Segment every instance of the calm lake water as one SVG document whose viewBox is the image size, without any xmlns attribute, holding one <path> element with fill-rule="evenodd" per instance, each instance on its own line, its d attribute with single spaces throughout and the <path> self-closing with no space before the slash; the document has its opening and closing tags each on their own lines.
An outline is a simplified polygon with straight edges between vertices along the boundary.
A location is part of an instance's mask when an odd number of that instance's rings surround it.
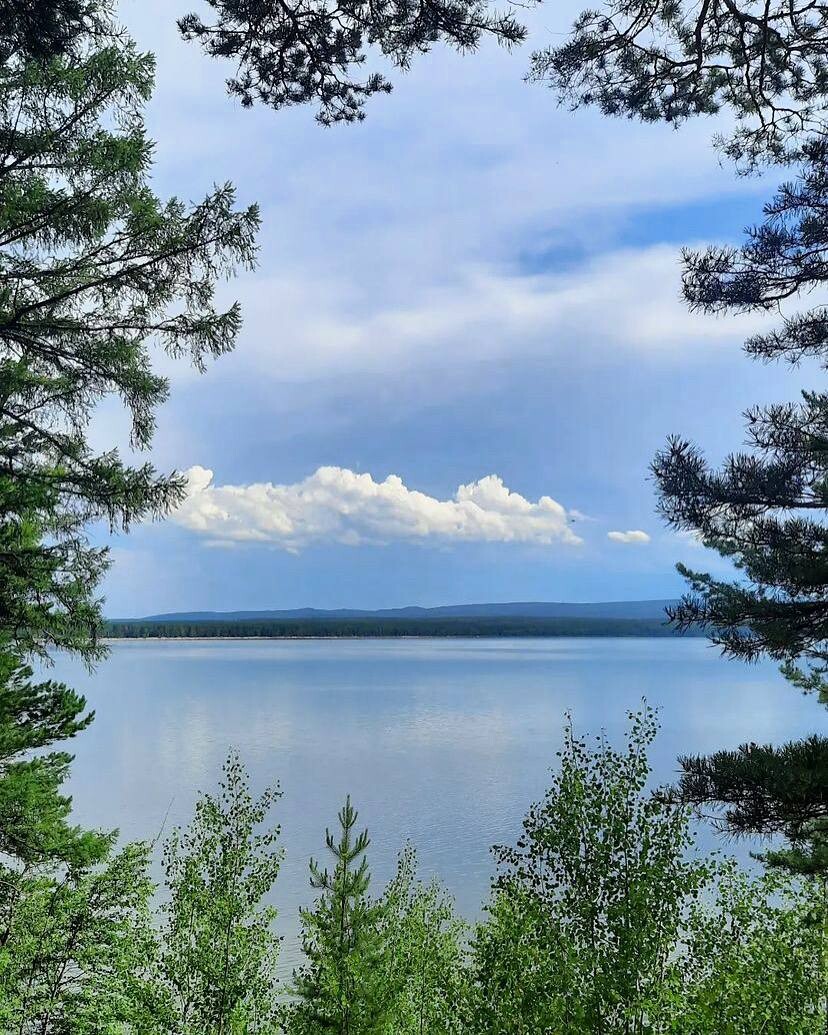
<svg viewBox="0 0 828 1035">
<path fill-rule="evenodd" d="M 578 730 L 622 740 L 627 711 L 639 707 L 642 697 L 660 709 L 663 729 L 651 756 L 660 783 L 674 776 L 676 755 L 734 746 L 747 739 L 781 741 L 825 726 L 825 711 L 786 685 L 773 665 L 749 666 L 725 661 L 703 639 L 387 640 L 115 642 L 111 656 L 92 677 L 77 665 L 61 659 L 55 673 L 84 691 L 98 715 L 93 727 L 78 739 L 71 789 L 80 823 L 119 828 L 125 838 L 152 838 L 166 824 L 187 822 L 197 789 L 213 787 L 229 746 L 240 749 L 257 787 L 278 779 L 284 794 L 277 812 L 288 854 L 274 895 L 287 938 L 285 963 L 294 959 L 292 937 L 298 905 L 308 903 L 307 857 L 322 854 L 325 825 L 333 825 L 344 794 L 349 791 L 372 835 L 371 866 L 378 883 L 390 876 L 399 847 L 408 837 L 417 845 L 423 874 L 440 874 L 466 917 L 476 917 L 492 872 L 490 845 L 515 839 L 526 807 L 544 792 L 560 741 L 564 712 L 571 711 Z"/>
</svg>

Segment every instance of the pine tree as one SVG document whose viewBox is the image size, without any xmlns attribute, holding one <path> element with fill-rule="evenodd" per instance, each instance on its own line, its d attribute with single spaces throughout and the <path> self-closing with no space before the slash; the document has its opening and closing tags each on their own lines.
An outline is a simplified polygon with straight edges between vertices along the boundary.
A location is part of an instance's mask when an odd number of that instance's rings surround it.
<svg viewBox="0 0 828 1035">
<path fill-rule="evenodd" d="M 729 112 L 733 128 L 715 141 L 725 154 L 748 168 L 767 162 L 779 162 L 799 158 L 803 143 L 824 137 L 828 126 L 825 101 L 828 90 L 828 12 L 803 0 L 771 0 L 758 6 L 746 0 L 707 0 L 699 5 L 681 1 L 656 6 L 643 0 L 621 0 L 581 11 L 567 40 L 534 53 L 530 78 L 547 84 L 571 107 L 596 106 L 606 115 L 677 124 L 693 117 Z"/>
<path fill-rule="evenodd" d="M 167 383 L 150 369 L 149 345 L 158 340 L 175 356 L 188 356 L 198 367 L 232 347 L 241 320 L 237 305 L 218 312 L 212 302 L 215 279 L 238 264 L 251 264 L 258 217 L 255 209 L 236 212 L 232 187 L 219 188 L 194 207 L 154 197 L 148 183 L 152 145 L 143 132 L 142 107 L 152 89 L 153 62 L 112 26 L 107 40 L 91 39 L 81 51 L 47 62 L 10 60 L 0 72 L 0 146 L 7 157 L 0 170 L 0 499 L 8 523 L 1 583 L 7 590 L 0 622 L 26 650 L 56 645 L 94 654 L 94 634 L 99 618 L 93 591 L 107 563 L 103 552 L 88 548 L 83 529 L 94 519 L 122 529 L 146 515 L 162 514 L 182 496 L 181 478 L 159 477 L 149 464 L 131 468 L 113 451 L 95 454 L 84 435 L 92 408 L 106 396 L 120 397 L 131 415 L 133 446 L 146 449 L 152 437 L 155 410 L 167 395 Z"/>
<path fill-rule="evenodd" d="M 216 278 L 252 261 L 257 212 L 235 210 L 232 187 L 218 188 L 197 206 L 157 199 L 149 186 L 152 147 L 143 130 L 142 109 L 152 89 L 153 64 L 116 25 L 107 2 L 59 0 L 50 4 L 3 3 L 0 21 L 0 853 L 0 912 L 4 953 L 1 999 L 15 1005 L 14 1030 L 46 1032 L 111 1030 L 101 991 L 107 952 L 116 969 L 116 944 L 143 906 L 132 894 L 147 887 L 136 855 L 113 856 L 114 837 L 74 828 L 70 820 L 71 800 L 63 791 L 72 755 L 53 747 L 85 729 L 92 719 L 82 696 L 55 681 L 35 679 L 29 659 L 47 661 L 53 649 L 67 650 L 92 665 L 104 652 L 98 638 L 101 618 L 97 587 L 108 565 L 107 551 L 91 547 L 86 530 L 93 519 L 124 529 L 143 516 L 161 514 L 182 495 L 181 478 L 157 475 L 149 463 L 131 467 L 113 450 L 97 454 L 88 443 L 87 428 L 92 409 L 106 396 L 120 397 L 131 414 L 135 447 L 150 445 L 154 410 L 166 396 L 166 382 L 150 370 L 149 347 L 159 341 L 174 355 L 189 355 L 198 366 L 231 347 L 240 322 L 237 307 L 219 312 L 211 301 Z M 25 940 L 32 924 L 40 924 L 34 945 Z M 112 996 L 121 993 L 112 969 Z"/>
<path fill-rule="evenodd" d="M 92 0 L 45 0 L 39 4 L 21 0 L 0 0 L 0 66 L 15 57 L 22 56 L 39 60 L 47 60 L 71 50 L 83 36 L 100 25 L 96 10 L 99 5 Z"/>
<path fill-rule="evenodd" d="M 691 442 L 675 437 L 653 463 L 662 513 L 673 527 L 688 531 L 735 563 L 741 578 L 728 582 L 679 566 L 692 588 L 671 614 L 678 628 L 702 626 L 726 654 L 749 662 L 764 656 L 777 659 L 790 682 L 828 704 L 828 490 L 828 392 L 808 391 L 799 402 L 756 407 L 747 414 L 749 451 L 732 454 L 717 471 Z M 820 141 L 806 146 L 808 159 L 797 181 L 785 184 L 766 207 L 764 223 L 750 230 L 741 248 L 715 248 L 685 255 L 685 296 L 692 307 L 709 312 L 765 311 L 828 279 L 828 227 L 824 215 L 828 191 L 828 147 Z M 828 864 L 828 738 L 815 736 L 799 743 L 781 746 L 746 744 L 736 751 L 683 759 L 678 795 L 700 806 L 718 805 L 728 830 L 737 833 L 782 834 L 792 849 L 771 858 L 808 873 Z M 763 360 L 817 359 L 825 366 L 828 349 L 826 310 L 821 306 L 787 318 L 781 326 L 747 340 L 747 353 Z"/>
<path fill-rule="evenodd" d="M 462 52 L 475 51 L 484 37 L 493 37 L 504 46 L 512 46 L 524 40 L 527 30 L 510 14 L 491 13 L 485 0 L 437 0 L 419 5 L 400 0 L 378 4 L 365 0 L 345 0 L 332 5 L 315 0 L 269 0 L 252 4 L 244 0 L 208 0 L 216 19 L 205 23 L 198 14 L 189 14 L 178 22 L 183 38 L 198 41 L 208 55 L 233 60 L 236 73 L 227 81 L 228 91 L 247 107 L 259 102 L 276 109 L 311 102 L 318 103 L 317 120 L 324 125 L 362 120 L 366 99 L 375 94 L 391 91 L 390 81 L 378 71 L 360 75 L 371 48 L 402 70 L 408 69 L 414 57 L 443 42 Z"/>
<path fill-rule="evenodd" d="M 759 835 L 766 838 L 783 837 L 788 846 L 767 851 L 761 856 L 770 864 L 787 868 L 803 874 L 828 874 L 828 737 L 814 736 L 779 746 L 750 743 L 733 750 L 720 751 L 708 756 L 687 756 L 680 759 L 682 773 L 678 786 L 672 793 L 673 798 L 702 809 L 713 806 L 712 820 L 723 832 L 738 835 Z"/>
<path fill-rule="evenodd" d="M 367 831 L 355 833 L 358 815 L 348 796 L 338 815 L 339 838 L 326 829 L 326 845 L 333 861 L 333 870 L 323 869 L 314 859 L 310 860 L 310 884 L 319 894 L 314 908 L 301 911 L 302 945 L 305 962 L 294 976 L 294 991 L 298 1001 L 288 1010 L 287 1027 L 295 1035 L 313 1035 L 330 1032 L 340 1035 L 373 1035 L 382 1031 L 393 1005 L 385 994 L 384 941 L 382 934 L 384 906 L 369 897 L 370 875 L 366 855 L 370 842 Z"/>
<path fill-rule="evenodd" d="M 86 728 L 93 719 L 92 713 L 84 714 L 85 700 L 61 683 L 50 680 L 35 682 L 31 667 L 18 664 L 10 655 L 0 653 L 0 857 L 7 861 L 0 864 L 0 877 L 6 887 L 14 883 L 16 868 L 8 862 L 14 860 L 24 869 L 57 860 L 70 863 L 74 867 L 100 860 L 108 846 L 108 839 L 69 825 L 71 799 L 60 792 L 72 759 L 66 751 L 43 751 L 55 743 L 67 740 Z"/>
<path fill-rule="evenodd" d="M 749 229 L 742 247 L 716 247 L 684 253 L 684 296 L 691 309 L 711 313 L 769 312 L 828 281 L 828 143 L 828 20 L 825 12 L 803 4 L 770 3 L 763 7 L 713 0 L 697 7 L 679 2 L 654 9 L 633 0 L 583 12 L 567 42 L 534 55 L 534 73 L 576 106 L 597 105 L 607 114 L 673 122 L 722 110 L 735 116 L 735 131 L 718 142 L 727 154 L 750 169 L 762 163 L 792 162 L 798 173 L 767 203 L 762 224 Z M 800 401 L 753 408 L 746 414 L 748 446 L 714 468 L 694 444 L 678 436 L 671 439 L 652 464 L 662 514 L 671 526 L 689 534 L 735 563 L 739 577 L 729 581 L 679 566 L 691 589 L 670 615 L 678 628 L 702 627 L 727 655 L 749 661 L 774 657 L 793 684 L 828 701 L 828 480 L 828 392 L 805 391 Z M 782 746 L 748 744 L 704 758 L 684 758 L 677 797 L 702 807 L 713 807 L 732 833 L 783 834 L 791 850 L 771 858 L 808 872 L 828 862 L 825 837 L 828 826 L 828 739 L 814 738 Z M 828 309 L 818 306 L 784 319 L 781 325 L 746 341 L 746 353 L 763 361 L 828 361 Z"/>
<path fill-rule="evenodd" d="M 90 720 L 81 697 L 51 683 L 33 684 L 27 656 L 46 658 L 54 648 L 75 652 L 90 664 L 104 655 L 97 635 L 102 620 L 96 590 L 108 564 L 107 551 L 90 546 L 85 530 L 94 519 L 124 530 L 143 516 L 162 514 L 182 496 L 179 476 L 159 476 L 149 464 L 131 467 L 113 450 L 95 454 L 85 435 L 93 407 L 108 395 L 121 398 L 132 416 L 133 445 L 144 449 L 151 442 L 154 409 L 166 398 L 167 383 L 150 370 L 149 346 L 159 340 L 173 355 L 188 355 L 197 366 L 232 347 L 240 320 L 237 306 L 221 312 L 212 303 L 215 278 L 252 262 L 257 210 L 235 211 L 232 187 L 220 187 L 195 206 L 156 199 L 149 186 L 152 145 L 143 132 L 142 109 L 152 90 L 153 58 L 140 53 L 112 20 L 108 4 L 64 0 L 52 5 L 4 4 L 8 17 L 0 29 L 0 465 L 0 742 L 7 747 L 0 764 L 0 837 L 22 846 L 22 824 L 32 822 L 33 839 L 69 850 L 69 828 L 57 831 L 68 813 L 68 802 L 57 793 L 71 759 L 65 753 L 32 763 L 28 751 L 80 731 Z M 81 843 L 99 858 L 88 837 L 71 848 L 75 863 Z"/>
<path fill-rule="evenodd" d="M 675 438 L 655 460 L 654 471 L 660 491 L 660 509 L 672 527 L 692 532 L 735 562 L 743 577 L 737 582 L 719 580 L 681 568 L 693 590 L 673 613 L 679 627 L 701 625 L 729 655 L 751 661 L 765 655 L 783 662 L 787 674 L 804 689 L 820 691 L 828 668 L 828 527 L 824 518 L 828 503 L 828 393 L 809 391 L 800 401 L 753 408 L 747 415 L 748 450 L 730 455 L 720 470 L 712 469 L 701 452 L 686 440 Z M 797 181 L 785 184 L 766 207 L 764 223 L 750 230 L 741 248 L 715 248 L 685 255 L 685 295 L 691 307 L 705 312 L 730 313 L 773 310 L 779 303 L 828 279 L 828 225 L 823 214 L 828 196 L 828 146 L 821 143 L 808 147 L 809 159 Z M 784 360 L 796 364 L 807 358 L 828 362 L 828 312 L 821 306 L 785 319 L 782 326 L 747 340 L 747 353 L 762 360 Z"/>
</svg>

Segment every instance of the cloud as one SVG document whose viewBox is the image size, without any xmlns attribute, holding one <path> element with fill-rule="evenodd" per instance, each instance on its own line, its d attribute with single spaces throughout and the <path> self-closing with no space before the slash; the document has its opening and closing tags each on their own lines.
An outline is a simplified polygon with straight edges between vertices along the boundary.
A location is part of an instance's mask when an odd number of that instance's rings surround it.
<svg viewBox="0 0 828 1035">
<path fill-rule="evenodd" d="M 228 362 L 234 370 L 286 381 L 304 381 L 335 376 L 359 377 L 368 371 L 397 378 L 401 370 L 455 366 L 510 357 L 567 356 L 580 362 L 587 353 L 597 357 L 663 358 L 687 364 L 705 358 L 705 348 L 740 342 L 761 325 L 761 318 L 750 314 L 726 320 L 689 312 L 679 296 L 680 264 L 674 245 L 655 245 L 643 248 L 616 250 L 588 259 L 565 271 L 528 272 L 508 264 L 458 264 L 436 284 L 413 279 L 402 288 L 386 284 L 378 291 L 376 280 L 361 282 L 333 273 L 323 280 L 301 270 L 251 277 L 233 286 L 242 303 L 245 319 L 239 350 Z"/>
<path fill-rule="evenodd" d="M 705 544 L 701 535 L 697 530 L 680 530 L 674 533 L 676 539 L 683 544 L 696 549 L 703 549 Z"/>
<path fill-rule="evenodd" d="M 757 192 L 761 186 L 722 167 L 708 142 L 717 120 L 691 121 L 677 134 L 671 126 L 606 119 L 591 110 L 574 114 L 555 105 L 553 93 L 524 83 L 529 48 L 484 47 L 480 53 L 463 58 L 441 47 L 414 62 L 410 75 L 392 71 L 394 94 L 372 99 L 365 124 L 322 132 L 308 106 L 276 114 L 262 105 L 243 112 L 224 93 L 226 65 L 181 42 L 164 0 L 146 0 L 123 11 L 142 44 L 159 53 L 158 93 L 150 108 L 150 130 L 158 142 L 157 181 L 190 196 L 213 181 L 237 181 L 245 200 L 259 199 L 264 209 L 259 270 L 222 288 L 222 301 L 240 297 L 245 320 L 238 351 L 222 361 L 222 377 L 277 382 L 361 376 L 366 370 L 397 379 L 401 365 L 426 369 L 493 358 L 570 353 L 575 361 L 593 354 L 656 353 L 689 363 L 704 351 L 682 345 L 740 340 L 756 323 L 688 315 L 681 299 L 677 239 L 659 247 L 619 248 L 643 209 Z M 529 17 L 539 47 L 570 27 L 572 14 L 565 6 Z M 176 380 L 192 376 L 183 363 L 163 368 Z M 466 378 L 446 378 L 455 395 L 465 392 Z"/>
<path fill-rule="evenodd" d="M 629 530 L 625 531 L 609 531 L 606 538 L 614 542 L 626 544 L 646 544 L 650 542 L 651 538 L 649 534 L 641 530 Z"/>
<path fill-rule="evenodd" d="M 396 474 L 378 483 L 370 474 L 332 466 L 322 467 L 302 481 L 288 485 L 265 483 L 215 486 L 212 471 L 196 465 L 188 470 L 188 497 L 171 519 L 216 544 L 265 543 L 293 552 L 313 543 L 336 543 L 352 545 L 398 541 L 464 541 L 578 545 L 582 540 L 569 528 L 570 515 L 561 504 L 544 494 L 535 503 L 508 489 L 496 474 L 459 487 L 451 499 L 442 500 L 408 488 Z"/>
</svg>

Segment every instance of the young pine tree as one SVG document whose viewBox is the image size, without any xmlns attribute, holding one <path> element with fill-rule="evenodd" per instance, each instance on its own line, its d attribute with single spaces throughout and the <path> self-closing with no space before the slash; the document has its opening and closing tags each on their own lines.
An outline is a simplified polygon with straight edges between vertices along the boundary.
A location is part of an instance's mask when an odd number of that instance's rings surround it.
<svg viewBox="0 0 828 1035">
<path fill-rule="evenodd" d="M 310 860 L 310 884 L 319 894 L 314 907 L 301 911 L 302 945 L 305 962 L 294 976 L 295 1001 L 287 1011 L 287 1027 L 291 1035 L 380 1035 L 392 1014 L 393 996 L 388 995 L 385 939 L 383 928 L 387 907 L 369 897 L 370 875 L 366 855 L 370 841 L 367 831 L 356 833 L 358 814 L 348 797 L 338 815 L 339 837 L 326 830 L 326 844 L 333 863 L 333 870 L 323 869 L 314 859 Z"/>
</svg>

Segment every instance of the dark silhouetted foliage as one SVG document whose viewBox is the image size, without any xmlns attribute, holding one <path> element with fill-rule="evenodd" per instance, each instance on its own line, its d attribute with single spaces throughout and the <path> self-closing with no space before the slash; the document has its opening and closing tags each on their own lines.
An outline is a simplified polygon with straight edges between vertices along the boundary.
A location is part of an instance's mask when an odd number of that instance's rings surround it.
<svg viewBox="0 0 828 1035">
<path fill-rule="evenodd" d="M 800 741 L 789 742 L 780 746 L 745 744 L 733 751 L 721 751 L 709 756 L 686 756 L 681 759 L 682 775 L 673 797 L 677 800 L 703 808 L 712 804 L 717 807 L 711 818 L 727 832 L 744 835 L 759 834 L 767 837 L 784 836 L 792 848 L 769 851 L 764 858 L 781 865 L 789 864 L 801 872 L 819 872 L 828 866 L 828 853 L 825 836 L 828 831 L 828 737 L 813 736 Z"/>
<path fill-rule="evenodd" d="M 525 29 L 509 14 L 492 13 L 483 0 L 429 0 L 425 3 L 408 0 L 339 0 L 332 5 L 322 0 L 207 0 L 215 19 L 207 23 L 197 14 L 190 14 L 178 21 L 183 38 L 198 41 L 210 56 L 231 59 L 238 69 L 227 82 L 229 92 L 248 107 L 258 101 L 276 109 L 311 102 L 318 104 L 317 120 L 326 125 L 363 119 L 366 99 L 376 93 L 390 92 L 391 84 L 380 71 L 365 71 L 370 48 L 401 69 L 407 69 L 415 55 L 427 52 L 440 41 L 461 51 L 475 50 L 484 36 L 493 36 L 508 47 L 525 39 Z"/>
<path fill-rule="evenodd" d="M 655 3 L 650 0 L 610 0 L 597 9 L 583 10 L 566 42 L 534 53 L 531 77 L 547 83 L 574 107 L 595 105 L 607 115 L 677 123 L 694 116 L 709 116 L 723 110 L 734 118 L 734 130 L 718 141 L 726 153 L 749 167 L 768 160 L 784 160 L 797 155 L 804 141 L 826 134 L 825 96 L 828 91 L 828 12 L 804 0 L 758 4 L 743 0 L 704 0 L 700 3 Z"/>
</svg>

